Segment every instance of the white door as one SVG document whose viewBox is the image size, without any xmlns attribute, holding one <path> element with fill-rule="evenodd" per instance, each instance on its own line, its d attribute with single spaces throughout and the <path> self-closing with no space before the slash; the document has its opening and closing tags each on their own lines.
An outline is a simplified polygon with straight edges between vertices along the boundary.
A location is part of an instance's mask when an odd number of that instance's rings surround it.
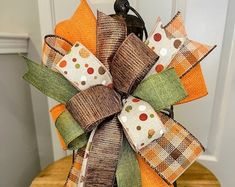
<svg viewBox="0 0 235 187">
<path fill-rule="evenodd" d="M 188 128 L 203 144 L 206 148 L 206 152 L 199 160 L 213 171 L 217 176 L 221 182 L 223 187 L 232 187 L 235 182 L 235 178 L 232 176 L 235 163 L 233 159 L 234 150 L 232 144 L 235 140 L 233 133 L 235 126 L 233 118 L 234 111 L 233 107 L 235 103 L 234 97 L 235 93 L 234 74 L 235 76 L 235 63 L 231 63 L 235 58 L 235 36 L 234 23 L 235 15 L 234 11 L 235 7 L 235 1 L 231 0 L 186 0 L 131 0 L 131 5 L 136 8 L 143 17 L 149 32 L 154 25 L 157 16 L 161 16 L 164 23 L 167 23 L 175 13 L 179 10 L 183 13 L 189 38 L 208 44 L 217 44 L 218 47 L 201 63 L 209 91 L 209 96 L 193 102 L 175 107 L 175 118 Z M 38 0 L 40 21 L 41 25 L 41 35 L 52 33 L 54 25 L 58 22 L 71 16 L 79 2 L 78 0 Z M 91 5 L 108 14 L 112 13 L 114 0 L 90 0 Z M 53 125 L 51 124 L 52 141 L 53 145 L 54 159 L 59 159 L 67 154 L 60 149 Z M 49 99 L 49 106 L 53 106 L 53 102 Z"/>
</svg>

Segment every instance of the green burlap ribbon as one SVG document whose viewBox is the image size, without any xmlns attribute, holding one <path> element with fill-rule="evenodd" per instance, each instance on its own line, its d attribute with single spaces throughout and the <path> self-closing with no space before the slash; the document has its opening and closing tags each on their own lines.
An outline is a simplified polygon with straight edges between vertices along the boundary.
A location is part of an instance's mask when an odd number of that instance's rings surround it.
<svg viewBox="0 0 235 187">
<path fill-rule="evenodd" d="M 122 153 L 118 163 L 117 171 L 116 172 L 116 176 L 118 187 L 141 187 L 141 175 L 140 170 L 137 159 L 136 160 L 136 155 L 132 148 L 130 146 L 126 138 L 124 138 L 123 141 L 122 149 Z"/>
<path fill-rule="evenodd" d="M 89 137 L 80 126 L 74 119 L 70 113 L 66 110 L 57 118 L 56 123 L 55 122 L 56 127 L 60 133 L 63 138 L 65 143 L 70 150 L 75 150 L 79 149 L 83 147 L 87 144 L 88 138 Z"/>
<path fill-rule="evenodd" d="M 173 68 L 170 68 L 160 73 L 152 75 L 146 79 L 142 81 L 134 92 L 132 96 L 137 97 L 147 102 L 157 111 L 159 111 L 173 105 L 183 99 L 186 98 L 187 94 L 183 86 L 180 81 L 180 80 L 175 71 Z"/>
<path fill-rule="evenodd" d="M 56 72 L 55 72 L 48 68 L 44 66 L 34 62 L 25 57 L 23 57 L 26 61 L 29 70 L 23 77 L 26 81 L 34 86 L 40 91 L 44 94 L 51 98 L 52 98 L 61 103 L 65 103 L 66 102 L 76 94 L 78 93 L 78 90 L 73 87 L 70 82 L 66 79 L 60 74 Z"/>
</svg>

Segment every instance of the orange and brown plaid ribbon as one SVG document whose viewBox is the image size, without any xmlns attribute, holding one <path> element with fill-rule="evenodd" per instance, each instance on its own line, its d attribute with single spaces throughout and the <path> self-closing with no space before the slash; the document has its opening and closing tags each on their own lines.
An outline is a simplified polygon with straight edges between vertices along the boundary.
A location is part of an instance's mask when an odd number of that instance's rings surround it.
<svg viewBox="0 0 235 187">
<path fill-rule="evenodd" d="M 147 162 L 169 185 L 176 181 L 179 176 L 193 163 L 204 150 L 202 145 L 194 136 L 181 125 L 177 122 L 165 115 L 161 113 L 159 114 L 161 119 L 168 131 L 160 138 L 144 148 L 139 152 L 140 154 Z"/>
<path fill-rule="evenodd" d="M 178 53 L 175 56 L 168 67 L 174 67 L 179 77 L 183 77 L 186 74 L 199 63 L 217 46 L 210 46 L 194 41 L 190 40 L 186 40 L 185 42 Z"/>
<path fill-rule="evenodd" d="M 65 184 L 65 187 L 77 187 L 79 177 L 81 169 L 83 158 L 85 153 L 84 149 L 82 149 L 78 151 L 75 157 L 74 163 L 73 164 L 71 168 Z"/>
<path fill-rule="evenodd" d="M 181 81 L 185 88 L 188 94 L 188 97 L 178 103 L 180 104 L 185 103 L 194 100 L 198 99 L 207 95 L 208 94 L 203 74 L 202 73 L 201 65 L 198 63 L 196 63 L 194 68 L 192 69 L 186 74 L 182 77 L 181 76 Z M 180 12 L 178 12 L 172 20 L 164 27 L 167 34 L 169 38 L 176 37 L 187 37 L 186 30 L 184 26 L 184 22 L 182 16 Z M 189 51 L 184 53 L 186 54 L 191 54 L 190 50 Z M 187 48 L 183 48 L 186 50 L 187 51 Z M 182 52 L 178 53 L 181 54 L 181 53 Z M 183 58 L 183 53 L 182 56 Z"/>
<path fill-rule="evenodd" d="M 204 59 L 216 46 L 210 46 L 197 42 L 187 39 L 186 41 L 179 51 L 172 60 L 169 66 L 170 67 L 174 67 L 179 77 L 182 77 L 188 73 L 194 67 Z M 178 12 L 174 18 L 164 27 L 167 34 L 169 38 L 179 37 L 177 38 L 183 37 L 187 37 L 186 31 L 184 26 L 184 22 L 182 16 L 180 12 Z"/>
<path fill-rule="evenodd" d="M 72 46 L 72 44 L 68 41 L 65 39 L 55 35 L 47 35 L 44 39 L 43 53 L 42 60 L 43 64 L 49 68 L 50 68 L 56 71 L 55 66 L 63 57 L 65 55 L 68 53 Z"/>
</svg>

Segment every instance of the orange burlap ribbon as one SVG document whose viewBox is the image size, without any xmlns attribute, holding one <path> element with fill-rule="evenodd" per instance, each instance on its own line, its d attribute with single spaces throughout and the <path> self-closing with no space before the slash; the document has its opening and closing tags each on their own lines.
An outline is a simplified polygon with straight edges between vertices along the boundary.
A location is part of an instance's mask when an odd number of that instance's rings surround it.
<svg viewBox="0 0 235 187">
<path fill-rule="evenodd" d="M 65 106 L 64 104 L 61 104 L 57 105 L 50 110 L 51 115 L 53 122 L 56 122 L 57 118 L 65 111 Z M 63 138 L 57 129 L 56 129 L 59 141 L 60 141 L 61 146 L 63 150 L 67 150 L 68 148 L 63 139 Z"/>
<path fill-rule="evenodd" d="M 176 104 L 181 104 L 189 102 L 203 97 L 207 95 L 208 93 L 204 78 L 202 72 L 201 66 L 202 65 L 198 64 L 187 74 L 181 78 L 181 82 L 184 86 L 185 89 L 188 94 L 188 97 Z"/>
<path fill-rule="evenodd" d="M 66 39 L 72 43 L 73 45 L 77 42 L 79 42 L 83 44 L 94 54 L 96 53 L 96 19 L 93 13 L 86 0 L 81 0 L 81 2 L 79 6 L 72 17 L 71 18 L 60 23 L 56 25 L 55 30 L 55 34 Z"/>
</svg>

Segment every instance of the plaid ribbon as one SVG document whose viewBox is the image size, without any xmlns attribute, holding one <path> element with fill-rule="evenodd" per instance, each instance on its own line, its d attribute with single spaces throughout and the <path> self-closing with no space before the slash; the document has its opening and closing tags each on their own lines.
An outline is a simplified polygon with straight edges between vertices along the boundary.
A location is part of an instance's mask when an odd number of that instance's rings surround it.
<svg viewBox="0 0 235 187">
<path fill-rule="evenodd" d="M 190 40 L 186 40 L 186 41 L 183 45 L 180 50 L 175 56 L 168 67 L 174 67 L 179 77 L 183 77 L 186 74 L 199 63 L 217 46 L 213 46 L 213 47 L 194 41 Z"/>
<path fill-rule="evenodd" d="M 204 78 L 201 67 L 202 66 L 198 63 L 195 67 L 182 77 L 181 76 L 181 81 L 184 86 L 184 87 L 188 94 L 188 97 L 178 103 L 179 104 L 185 103 L 194 100 L 198 99 L 207 95 L 208 94 Z M 178 12 L 175 16 L 164 28 L 169 38 L 176 37 L 187 37 L 186 31 L 184 26 L 184 22 L 182 16 L 180 12 Z"/>
<path fill-rule="evenodd" d="M 183 18 L 180 12 L 177 12 L 177 13 L 174 17 L 164 28 L 168 37 L 171 38 L 178 38 L 187 37 L 186 30 L 185 30 Z"/>
<path fill-rule="evenodd" d="M 147 162 L 168 184 L 172 184 L 198 157 L 204 150 L 204 149 L 200 142 L 188 131 L 181 125 L 177 122 L 172 119 L 161 113 L 160 114 L 161 119 L 165 126 L 168 130 L 163 136 L 146 147 L 139 151 L 139 153 Z"/>
<path fill-rule="evenodd" d="M 183 77 L 185 75 L 193 68 L 205 58 L 216 46 L 210 46 L 191 40 L 187 38 L 184 44 L 179 51 L 172 60 L 169 66 L 167 67 L 174 67 L 179 77 Z M 164 27 L 168 37 L 172 38 L 183 37 L 187 37 L 186 31 L 184 26 L 184 22 L 182 16 L 180 12 L 178 12 L 174 18 Z"/>
<path fill-rule="evenodd" d="M 65 39 L 58 36 L 52 35 L 47 35 L 46 37 L 45 35 L 44 42 L 42 60 L 43 64 L 49 68 L 54 69 L 52 70 L 57 71 L 55 68 L 55 65 L 62 59 L 65 54 L 67 54 L 72 46 L 72 44 L 68 41 Z"/>
<path fill-rule="evenodd" d="M 78 182 L 80 173 L 81 172 L 81 168 L 83 159 L 85 153 L 84 149 L 80 149 L 77 153 L 75 157 L 74 163 L 73 164 L 68 175 L 65 185 L 65 187 L 77 187 Z"/>
</svg>

